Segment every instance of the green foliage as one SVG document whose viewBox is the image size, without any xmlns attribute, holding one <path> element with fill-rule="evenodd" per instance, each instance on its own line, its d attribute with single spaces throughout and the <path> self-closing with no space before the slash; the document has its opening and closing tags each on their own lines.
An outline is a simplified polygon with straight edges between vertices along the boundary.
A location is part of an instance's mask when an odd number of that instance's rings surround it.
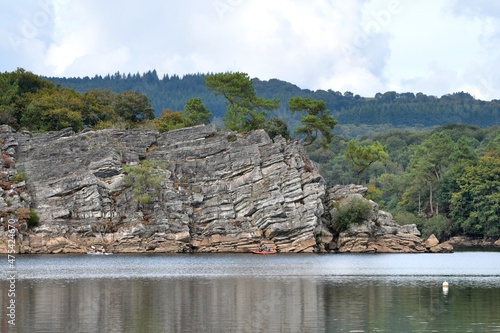
<svg viewBox="0 0 500 333">
<path fill-rule="evenodd" d="M 386 209 L 392 211 L 397 211 L 398 205 L 402 199 L 402 195 L 406 189 L 404 179 L 404 175 L 399 175 L 391 173 L 384 173 L 378 177 L 373 180 L 372 184 L 382 192 L 381 197 L 377 202 Z"/>
<path fill-rule="evenodd" d="M 266 118 L 266 110 L 272 110 L 278 108 L 279 99 L 268 100 L 258 97 L 256 93 L 251 80 L 246 73 L 236 72 L 234 73 L 223 73 L 211 75 L 206 77 L 205 82 L 207 88 L 217 96 L 221 95 L 226 99 L 227 107 L 224 123 L 227 129 L 240 132 L 265 128 Z"/>
<path fill-rule="evenodd" d="M 32 73 L 21 68 L 19 68 L 10 74 L 12 78 L 12 82 L 16 82 L 18 89 L 18 96 L 29 93 L 35 93 L 41 90 L 46 89 L 50 89 L 54 88 L 54 84 L 49 81 L 42 78 Z"/>
<path fill-rule="evenodd" d="M 176 112 L 169 110 L 164 110 L 161 118 L 154 120 L 155 124 L 158 131 L 163 132 L 169 131 L 173 130 L 187 127 L 192 126 L 192 121 L 188 118 L 181 112 Z"/>
<path fill-rule="evenodd" d="M 477 100 L 468 94 L 460 92 L 440 97 L 426 95 L 422 93 L 398 93 L 393 91 L 364 97 L 347 92 L 302 89 L 292 83 L 276 79 L 265 81 L 254 78 L 252 82 L 258 96 L 268 99 L 277 98 L 283 102 L 279 104 L 277 109 L 268 112 L 268 117 L 278 117 L 286 121 L 291 132 L 300 124 L 300 120 L 288 110 L 288 100 L 294 96 L 325 101 L 329 110 L 341 126 L 336 126 L 334 133 L 348 139 L 360 139 L 364 136 L 396 130 L 410 129 L 419 131 L 432 129 L 438 126 L 448 125 L 453 122 L 484 127 L 500 125 L 498 114 L 500 100 L 486 101 Z M 227 111 L 227 102 L 221 94 L 216 96 L 205 86 L 205 79 L 210 74 L 189 74 L 182 77 L 175 75 L 166 75 L 160 78 L 154 70 L 141 74 L 132 74 L 116 73 L 112 75 L 77 78 L 48 78 L 53 82 L 82 93 L 88 90 L 106 88 L 118 93 L 128 90 L 138 91 L 148 96 L 157 116 L 160 116 L 163 109 L 182 110 L 187 101 L 193 98 L 201 98 L 208 109 L 212 111 L 214 118 L 222 118 Z"/>
<path fill-rule="evenodd" d="M 273 138 L 279 135 L 286 139 L 291 139 L 290 133 L 288 129 L 287 123 L 283 120 L 279 118 L 275 117 L 273 117 L 267 121 L 264 128 L 271 138 Z"/>
<path fill-rule="evenodd" d="M 184 115 L 191 121 L 192 125 L 209 124 L 212 114 L 210 110 L 205 107 L 200 98 L 193 98 L 188 101 L 184 107 Z"/>
<path fill-rule="evenodd" d="M 83 120 L 86 125 L 93 127 L 100 123 L 111 123 L 117 121 L 119 117 L 115 110 L 114 106 L 117 94 L 105 89 L 94 89 L 88 91 L 82 95 L 83 105 L 84 103 L 84 109 L 82 113 Z"/>
<path fill-rule="evenodd" d="M 488 151 L 498 153 L 496 154 L 500 154 L 500 134 L 497 134 L 495 138 L 491 141 L 488 144 L 486 148 Z"/>
<path fill-rule="evenodd" d="M 12 82 L 11 75 L 4 74 L 0 74 L 0 124 L 7 124 L 16 127 L 17 123 L 14 104 L 15 99 L 18 95 L 18 90 L 19 90 L 17 82 Z"/>
<path fill-rule="evenodd" d="M 441 241 L 448 239 L 451 235 L 452 228 L 452 224 L 450 220 L 446 217 L 442 215 L 438 215 L 416 225 L 420 226 L 419 227 L 423 238 L 427 238 L 433 234 Z"/>
<path fill-rule="evenodd" d="M 369 201 L 363 199 L 357 198 L 351 198 L 339 204 L 334 208 L 332 216 L 335 230 L 339 233 L 344 231 L 348 229 L 350 225 L 355 224 L 359 224 L 368 219 L 369 219 L 372 211 L 372 207 Z"/>
<path fill-rule="evenodd" d="M 23 171 L 18 171 L 13 177 L 12 182 L 15 184 L 20 183 L 27 180 L 27 174 Z"/>
<path fill-rule="evenodd" d="M 119 125 L 125 127 L 137 126 L 154 117 L 154 111 L 149 100 L 146 95 L 132 91 L 127 91 L 116 93 L 106 89 L 90 90 L 81 95 L 71 88 L 64 88 L 59 85 L 55 86 L 50 82 L 30 72 L 20 69 L 10 73 L 0 73 L 0 123 L 5 123 L 17 129 L 23 128 L 32 131 L 47 131 L 58 130 L 69 127 L 76 131 L 80 130 L 85 126 L 95 127 L 98 123 L 102 127 L 108 127 L 107 124 Z"/>
<path fill-rule="evenodd" d="M 2 121 L 16 128 L 20 127 L 20 120 L 23 113 L 36 95 L 36 93 L 42 90 L 50 90 L 54 89 L 54 85 L 50 82 L 42 79 L 36 75 L 19 68 L 13 72 L 0 73 L 0 102 L 0 116 Z"/>
<path fill-rule="evenodd" d="M 382 191 L 379 189 L 374 186 L 376 185 L 371 184 L 367 184 L 366 186 L 368 190 L 366 196 L 365 194 L 365 198 L 368 200 L 371 200 L 375 202 L 381 202 L 382 198 Z M 382 208 L 384 207 L 379 207 Z"/>
<path fill-rule="evenodd" d="M 154 119 L 154 111 L 149 100 L 146 95 L 133 91 L 126 91 L 117 95 L 115 101 L 115 111 L 120 117 L 133 124 L 137 123 L 141 123 L 149 119 Z"/>
<path fill-rule="evenodd" d="M 163 182 L 166 180 L 166 164 L 160 161 L 152 160 L 143 160 L 138 165 L 130 166 L 124 166 L 123 169 L 125 174 L 124 183 L 125 187 L 130 188 L 138 201 L 144 207 L 153 202 L 161 199 L 161 191 Z"/>
<path fill-rule="evenodd" d="M 378 190 L 371 198 L 387 211 L 393 213 L 395 220 L 401 223 L 415 223 L 423 232 L 428 220 L 432 220 L 427 228 L 434 230 L 429 231 L 444 238 L 448 235 L 465 234 L 477 236 L 491 235 L 495 233 L 495 224 L 491 225 L 484 221 L 480 221 L 473 213 L 470 217 L 467 212 L 472 210 L 472 203 L 477 203 L 479 208 L 475 208 L 484 219 L 486 215 L 481 212 L 490 212 L 492 220 L 497 203 L 490 196 L 476 195 L 472 196 L 462 191 L 461 183 L 471 177 L 465 172 L 478 167 L 478 159 L 487 156 L 494 156 L 496 150 L 488 147 L 495 147 L 495 141 L 498 135 L 498 127 L 483 128 L 453 124 L 426 132 L 394 131 L 360 139 L 358 144 L 369 145 L 377 141 L 384 145 L 390 157 L 384 164 L 382 169 L 376 168 L 377 161 L 361 175 L 372 193 L 373 189 Z M 347 141 L 337 138 L 329 151 L 321 154 L 316 150 L 308 150 L 311 158 L 320 163 L 322 174 L 326 177 L 329 184 L 343 184 L 354 182 L 356 178 L 349 171 L 347 160 L 341 153 L 347 148 Z M 461 201 L 459 206 L 454 205 L 451 198 L 460 193 Z M 451 221 L 451 223 L 440 223 L 442 230 L 436 227 L 434 217 L 439 221 Z M 484 179 L 478 184 L 491 185 L 491 180 Z M 430 168 L 422 168 L 432 161 Z M 425 178 L 425 170 L 431 170 Z M 488 176 L 488 171 L 482 173 Z M 431 199 L 433 211 L 431 213 Z M 464 224 L 465 219 L 469 222 Z"/>
<path fill-rule="evenodd" d="M 28 227 L 33 228 L 33 227 L 37 227 L 39 225 L 39 221 L 40 219 L 36 211 L 34 210 L 30 210 L 30 213 L 28 221 Z"/>
<path fill-rule="evenodd" d="M 490 153 L 480 158 L 477 164 L 466 167 L 463 173 L 457 180 L 460 189 L 452 195 L 451 204 L 451 213 L 454 222 L 464 233 L 475 236 L 500 236 L 500 154 L 491 151 Z"/>
<path fill-rule="evenodd" d="M 418 227 L 422 226 L 425 222 L 426 220 L 424 217 L 415 215 L 413 213 L 402 210 L 398 210 L 394 213 L 393 217 L 396 222 L 401 225 L 414 224 Z"/>
<path fill-rule="evenodd" d="M 20 223 L 27 223 L 28 227 L 30 228 L 37 227 L 39 224 L 39 217 L 35 210 L 31 210 L 27 208 L 18 208 L 15 212 L 17 216 Z"/>
<path fill-rule="evenodd" d="M 384 162 L 389 159 L 389 155 L 386 150 L 386 149 L 380 142 L 376 141 L 370 145 L 361 146 L 357 144 L 355 140 L 351 140 L 348 144 L 347 148 L 345 152 L 345 156 L 348 162 L 357 174 L 357 182 L 359 185 L 360 179 L 360 175 L 371 165 L 375 162 L 378 161 Z"/>
<path fill-rule="evenodd" d="M 411 158 L 409 166 L 406 173 L 407 179 L 407 189 L 403 195 L 403 200 L 401 204 L 412 210 L 423 211 L 429 216 L 433 216 L 437 213 L 434 198 L 444 176 L 450 164 L 450 156 L 454 153 L 455 147 L 454 143 L 449 135 L 445 132 L 436 132 L 430 136 L 417 146 Z"/>
<path fill-rule="evenodd" d="M 311 144 L 321 135 L 321 145 L 326 149 L 331 144 L 333 137 L 331 131 L 338 122 L 332 117 L 328 115 L 330 111 L 326 109 L 327 103 L 321 100 L 312 100 L 308 98 L 294 97 L 289 100 L 289 107 L 291 112 L 306 112 L 307 114 L 301 118 L 302 125 L 298 127 L 295 132 L 297 134 L 304 137 L 304 145 L 308 146 Z"/>
<path fill-rule="evenodd" d="M 82 113 L 84 106 L 80 96 L 73 90 L 65 88 L 57 89 L 42 89 L 33 94 L 31 101 L 22 115 L 20 121 L 20 125 L 31 130 L 44 131 L 60 130 L 64 128 L 71 127 L 76 131 L 83 129 Z"/>
</svg>

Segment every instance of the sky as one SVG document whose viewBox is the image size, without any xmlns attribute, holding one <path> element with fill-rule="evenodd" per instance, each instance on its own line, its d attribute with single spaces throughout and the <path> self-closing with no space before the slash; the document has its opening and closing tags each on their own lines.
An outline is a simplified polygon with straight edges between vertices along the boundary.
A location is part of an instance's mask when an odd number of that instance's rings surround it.
<svg viewBox="0 0 500 333">
<path fill-rule="evenodd" d="M 78 0 L 0 0 L 0 72 L 12 71 L 19 67 L 39 75 L 65 77 L 80 77 L 121 73 L 142 73 L 155 69 L 159 75 L 182 75 L 195 73 L 242 72 L 262 80 L 277 79 L 290 82 L 304 89 L 346 91 L 372 98 L 376 93 L 389 91 L 422 93 L 437 96 L 463 91 L 483 100 L 500 99 L 500 53 L 500 0 L 285 0 Z"/>
</svg>

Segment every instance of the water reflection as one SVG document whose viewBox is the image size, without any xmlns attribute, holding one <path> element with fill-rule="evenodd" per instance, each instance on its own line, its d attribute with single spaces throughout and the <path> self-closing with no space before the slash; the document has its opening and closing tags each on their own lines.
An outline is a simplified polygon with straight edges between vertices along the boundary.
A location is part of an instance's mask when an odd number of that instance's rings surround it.
<svg viewBox="0 0 500 333">
<path fill-rule="evenodd" d="M 325 308 L 325 327 L 327 332 L 347 332 L 351 331 L 366 332 L 500 332 L 500 314 L 498 310 L 500 294 L 500 288 L 464 288 L 458 287 L 450 290 L 449 295 L 443 295 L 439 285 L 433 286 L 404 286 L 378 285 L 362 286 L 358 288 L 353 285 L 351 290 L 343 287 L 322 285 Z"/>
<path fill-rule="evenodd" d="M 337 283 L 333 280 L 313 278 L 268 279 L 250 278 L 189 278 L 180 279 L 154 280 L 148 279 L 45 281 L 19 281 L 17 300 L 23 306 L 18 309 L 17 328 L 11 332 L 250 332 L 427 332 L 435 330 L 442 332 L 500 332 L 500 288 L 451 287 L 448 295 L 443 295 L 439 284 L 410 286 L 382 283 L 365 284 L 349 283 Z M 7 325 L 3 325 L 2 332 L 7 332 Z"/>
<path fill-rule="evenodd" d="M 18 310 L 18 320 L 15 332 L 192 332 L 196 331 L 211 332 L 252 332 L 282 330 L 289 332 L 317 332 L 324 331 L 324 321 L 317 316 L 322 313 L 323 305 L 315 283 L 306 279 L 294 279 L 294 281 L 283 281 L 279 279 L 231 278 L 206 279 L 190 278 L 189 279 L 149 280 L 84 280 L 62 281 L 19 281 L 17 299 L 22 308 Z"/>
<path fill-rule="evenodd" d="M 149 271 L 141 273 L 135 257 L 126 257 L 103 261 L 93 261 L 87 258 L 62 257 L 60 263 L 52 257 L 27 258 L 20 266 L 20 278 L 17 282 L 17 325 L 13 329 L 2 319 L 0 332 L 281 332 L 500 332 L 500 267 L 491 268 L 491 264 L 500 259 L 487 254 L 483 270 L 475 263 L 475 275 L 461 275 L 459 267 L 445 268 L 439 273 L 437 269 L 430 275 L 411 275 L 417 270 L 404 260 L 410 258 L 416 266 L 427 260 L 440 260 L 438 256 L 351 256 L 341 257 L 305 256 L 275 257 L 268 259 L 241 256 L 187 257 L 142 257 L 141 266 Z M 106 278 L 96 272 L 107 276 L 115 268 L 121 271 L 118 278 Z M 48 264 L 50 270 L 44 278 L 35 273 Z M 0 307 L 5 310 L 8 300 L 4 291 L 0 298 Z M 450 284 L 448 294 L 443 294 L 442 285 L 445 278 Z M 364 267 L 366 273 L 351 276 L 357 266 Z M 385 264 L 387 275 L 370 275 L 370 273 L 380 273 Z M 95 274 L 82 273 L 92 267 L 96 268 Z M 1 290 L 6 290 L 8 282 L 1 280 Z M 464 256 L 460 258 L 466 266 L 470 257 Z M 426 261 L 429 267 L 437 265 Z"/>
</svg>

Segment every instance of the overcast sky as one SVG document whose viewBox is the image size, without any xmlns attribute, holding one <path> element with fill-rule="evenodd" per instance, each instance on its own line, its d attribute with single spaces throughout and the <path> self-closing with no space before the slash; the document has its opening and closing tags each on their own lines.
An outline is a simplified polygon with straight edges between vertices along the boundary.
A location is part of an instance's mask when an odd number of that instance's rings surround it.
<svg viewBox="0 0 500 333">
<path fill-rule="evenodd" d="M 12 71 L 19 67 L 44 76 L 79 77 L 120 73 L 141 73 L 156 69 L 159 75 L 241 71 L 264 80 L 275 78 L 293 83 L 302 88 L 347 91 L 369 97 L 378 92 L 390 91 L 423 93 L 438 96 L 463 90 L 483 100 L 500 99 L 500 1 L 494 0 L 182 0 L 21 0 L 0 0 L 0 72 Z"/>
</svg>

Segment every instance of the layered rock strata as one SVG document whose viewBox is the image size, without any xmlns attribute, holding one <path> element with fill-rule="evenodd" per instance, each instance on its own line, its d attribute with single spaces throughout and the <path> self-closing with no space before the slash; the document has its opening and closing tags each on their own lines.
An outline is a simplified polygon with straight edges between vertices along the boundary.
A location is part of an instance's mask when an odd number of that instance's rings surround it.
<svg viewBox="0 0 500 333">
<path fill-rule="evenodd" d="M 16 251 L 24 253 L 65 253 L 86 252 L 89 248 L 104 245 L 108 251 L 119 252 L 248 252 L 261 246 L 275 247 L 282 252 L 423 252 L 428 251 L 414 226 L 400 226 L 374 203 L 371 219 L 337 235 L 329 220 L 335 204 L 352 196 L 363 197 L 366 188 L 354 186 L 327 188 L 315 164 L 309 160 L 301 144 L 278 137 L 273 140 L 262 130 L 247 133 L 221 132 L 210 124 L 163 133 L 144 130 L 105 130 L 74 133 L 70 130 L 38 134 L 19 133 L 6 126 L 0 127 L 2 189 L 0 193 L 0 210 L 4 223 L 0 251 L 7 252 L 7 220 L 16 221 Z M 130 175 L 141 161 L 155 162 L 154 176 L 159 185 L 140 192 L 138 185 L 145 180 L 137 177 L 131 184 Z M 19 212 L 36 211 L 40 219 L 39 227 L 29 228 L 26 216 L 21 218 Z"/>
<path fill-rule="evenodd" d="M 347 230 L 340 232 L 330 245 L 334 251 L 346 253 L 409 253 L 432 252 L 453 252 L 453 247 L 447 243 L 440 243 L 438 239 L 433 235 L 425 241 L 422 240 L 420 232 L 414 224 L 401 225 L 395 222 L 391 214 L 387 212 L 380 210 L 377 203 L 364 198 L 368 189 L 365 187 L 358 185 L 341 186 L 337 185 L 327 190 L 327 195 L 325 199 L 326 207 L 330 213 L 324 224 L 334 223 L 332 217 L 336 208 L 353 200 L 359 200 L 369 202 L 372 208 L 368 218 L 364 222 L 357 224 L 351 224 Z M 334 225 L 330 230 L 335 230 Z"/>
</svg>

